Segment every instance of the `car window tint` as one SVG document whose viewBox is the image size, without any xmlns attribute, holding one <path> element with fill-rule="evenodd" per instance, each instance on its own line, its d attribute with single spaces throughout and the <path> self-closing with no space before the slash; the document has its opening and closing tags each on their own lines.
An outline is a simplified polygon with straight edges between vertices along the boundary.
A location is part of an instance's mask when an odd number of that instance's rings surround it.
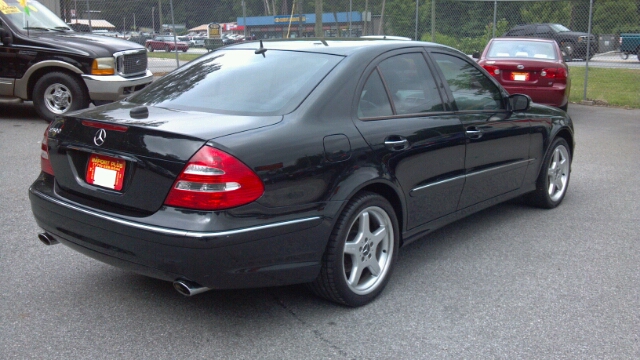
<svg viewBox="0 0 640 360">
<path fill-rule="evenodd" d="M 439 53 L 434 53 L 433 55 L 447 82 L 454 98 L 457 109 L 461 111 L 476 110 L 495 110 L 504 108 L 501 93 L 498 87 L 477 68 L 467 61 L 455 56 Z"/>
<path fill-rule="evenodd" d="M 370 75 L 362 91 L 358 107 L 358 117 L 363 118 L 385 116 L 389 116 L 393 114 L 387 93 L 380 77 L 379 73 L 376 68 Z"/>
<path fill-rule="evenodd" d="M 255 53 L 255 49 L 229 49 L 213 52 L 189 63 L 155 81 L 147 87 L 129 98 L 130 102 L 164 107 L 222 113 L 254 115 L 281 115 L 293 111 L 311 91 L 333 68 L 343 57 L 325 54 L 289 51 L 269 50 L 263 55 Z"/>
<path fill-rule="evenodd" d="M 420 53 L 411 53 L 394 56 L 383 61 L 379 64 L 379 68 L 387 86 L 396 110 L 396 114 L 412 114 L 426 112 L 439 111 L 443 111 L 443 105 L 434 79 L 427 65 L 423 55 Z"/>
</svg>

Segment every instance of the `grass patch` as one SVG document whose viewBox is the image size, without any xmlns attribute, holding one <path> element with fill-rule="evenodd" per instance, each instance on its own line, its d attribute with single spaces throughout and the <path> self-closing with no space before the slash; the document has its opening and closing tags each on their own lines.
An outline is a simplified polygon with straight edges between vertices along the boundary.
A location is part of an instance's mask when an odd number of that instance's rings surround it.
<svg viewBox="0 0 640 360">
<path fill-rule="evenodd" d="M 148 58 L 155 58 L 170 59 L 175 60 L 175 52 L 168 52 L 170 53 L 164 52 L 147 52 L 148 56 Z M 204 54 L 194 54 L 182 53 L 178 52 L 179 60 L 182 61 L 190 61 L 195 59 L 199 57 Z"/>
<path fill-rule="evenodd" d="M 589 68 L 589 74 L 587 90 L 587 100 L 592 100 L 598 103 L 616 106 L 627 106 L 633 108 L 640 108 L 640 70 L 624 69 Z M 583 101 L 585 69 L 584 67 L 570 67 L 571 85 L 570 101 L 575 102 Z"/>
</svg>

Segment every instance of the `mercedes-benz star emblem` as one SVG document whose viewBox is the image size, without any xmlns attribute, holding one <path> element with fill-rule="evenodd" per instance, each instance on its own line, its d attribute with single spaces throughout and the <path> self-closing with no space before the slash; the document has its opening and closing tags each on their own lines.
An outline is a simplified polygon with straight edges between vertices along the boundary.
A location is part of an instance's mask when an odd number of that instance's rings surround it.
<svg viewBox="0 0 640 360">
<path fill-rule="evenodd" d="M 517 65 L 517 69 L 521 69 L 520 70 L 524 69 L 524 65 Z"/>
<path fill-rule="evenodd" d="M 94 137 L 94 144 L 98 146 L 99 146 L 103 145 L 106 139 L 106 136 L 107 134 L 105 129 L 99 129 L 96 133 Z"/>
</svg>

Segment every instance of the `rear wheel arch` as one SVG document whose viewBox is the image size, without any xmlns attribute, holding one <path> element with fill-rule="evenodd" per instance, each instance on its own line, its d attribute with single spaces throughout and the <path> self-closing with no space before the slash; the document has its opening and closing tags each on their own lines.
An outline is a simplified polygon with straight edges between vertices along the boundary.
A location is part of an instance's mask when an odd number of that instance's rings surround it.
<svg viewBox="0 0 640 360">
<path fill-rule="evenodd" d="M 350 200 L 362 193 L 367 192 L 377 194 L 385 198 L 390 203 L 394 210 L 399 226 L 399 237 L 400 235 L 399 244 L 401 248 L 403 242 L 402 235 L 404 227 L 404 205 L 399 194 L 391 185 L 381 182 L 375 182 L 366 185 L 354 192 L 345 203 L 342 209 L 340 209 L 340 213 L 344 212 L 344 207 L 348 204 Z"/>
</svg>

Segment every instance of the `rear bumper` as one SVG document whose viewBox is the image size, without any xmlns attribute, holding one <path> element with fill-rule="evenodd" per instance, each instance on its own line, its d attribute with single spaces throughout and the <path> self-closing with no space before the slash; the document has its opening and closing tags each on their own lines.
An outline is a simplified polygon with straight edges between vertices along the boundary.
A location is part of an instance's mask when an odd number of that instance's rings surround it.
<svg viewBox="0 0 640 360">
<path fill-rule="evenodd" d="M 531 97 L 532 101 L 536 103 L 556 107 L 562 107 L 568 103 L 569 94 L 566 85 L 555 85 L 551 87 L 543 87 L 535 88 L 531 87 L 503 86 L 510 94 L 525 94 Z"/>
<path fill-rule="evenodd" d="M 153 80 L 153 75 L 150 70 L 146 70 L 146 74 L 131 78 L 126 78 L 119 75 L 106 76 L 82 75 L 82 77 L 87 87 L 91 101 L 115 101 L 120 100 L 149 85 Z"/>
<path fill-rule="evenodd" d="M 303 214 L 296 218 L 272 218 L 259 225 L 243 227 L 243 219 L 236 219 L 237 228 L 216 230 L 196 231 L 186 226 L 179 228 L 158 226 L 156 217 L 169 215 L 157 213 L 176 211 L 168 207 L 148 217 L 138 218 L 119 216 L 89 208 L 58 196 L 54 191 L 52 181 L 41 176 L 29 189 L 29 196 L 33 213 L 38 225 L 57 240 L 67 246 L 88 256 L 108 264 L 148 276 L 169 281 L 184 279 L 196 282 L 206 287 L 221 289 L 274 286 L 308 282 L 313 281 L 319 272 L 322 256 L 330 233 L 331 225 L 323 216 Z M 192 219 L 196 228 L 203 218 L 200 214 Z M 212 214 L 212 222 L 216 223 L 214 217 L 221 214 Z M 179 224 L 186 224 L 184 217 Z"/>
</svg>

